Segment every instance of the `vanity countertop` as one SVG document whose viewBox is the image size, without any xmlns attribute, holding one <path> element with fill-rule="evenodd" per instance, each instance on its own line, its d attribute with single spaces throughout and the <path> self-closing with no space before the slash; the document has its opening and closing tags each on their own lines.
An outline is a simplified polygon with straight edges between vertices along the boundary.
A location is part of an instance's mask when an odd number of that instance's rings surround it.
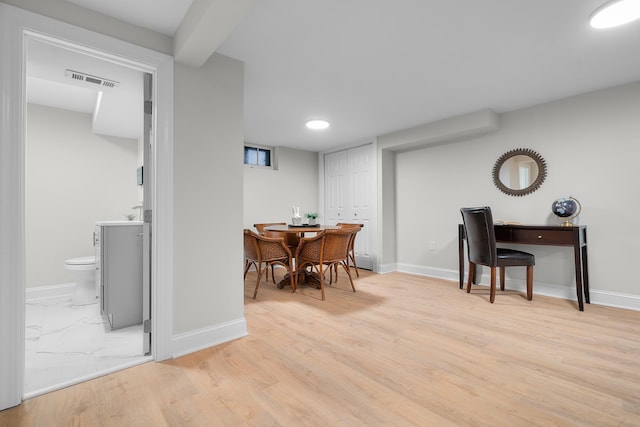
<svg viewBox="0 0 640 427">
<path fill-rule="evenodd" d="M 96 221 L 96 225 L 104 226 L 127 225 L 142 225 L 143 223 L 142 221 L 138 221 L 118 220 L 114 220 L 110 221 Z"/>
</svg>

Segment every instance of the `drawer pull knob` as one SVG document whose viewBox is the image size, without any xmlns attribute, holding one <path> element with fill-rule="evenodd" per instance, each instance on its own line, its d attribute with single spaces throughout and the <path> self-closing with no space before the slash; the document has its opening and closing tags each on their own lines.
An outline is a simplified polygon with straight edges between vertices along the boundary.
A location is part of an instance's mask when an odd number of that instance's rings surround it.
<svg viewBox="0 0 640 427">
<path fill-rule="evenodd" d="M 542 239 L 542 235 L 538 235 L 538 239 Z"/>
</svg>

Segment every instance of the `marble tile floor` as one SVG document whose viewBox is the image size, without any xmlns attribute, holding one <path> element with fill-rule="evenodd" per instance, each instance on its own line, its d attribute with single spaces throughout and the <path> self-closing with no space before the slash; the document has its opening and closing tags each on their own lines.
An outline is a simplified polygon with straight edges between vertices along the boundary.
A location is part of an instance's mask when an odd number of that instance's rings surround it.
<svg viewBox="0 0 640 427">
<path fill-rule="evenodd" d="M 25 397 L 28 398 L 147 361 L 151 358 L 143 355 L 142 338 L 142 325 L 110 331 L 106 320 L 100 314 L 99 303 L 81 306 L 72 306 L 70 296 L 28 301 L 26 305 L 25 382 Z"/>
</svg>

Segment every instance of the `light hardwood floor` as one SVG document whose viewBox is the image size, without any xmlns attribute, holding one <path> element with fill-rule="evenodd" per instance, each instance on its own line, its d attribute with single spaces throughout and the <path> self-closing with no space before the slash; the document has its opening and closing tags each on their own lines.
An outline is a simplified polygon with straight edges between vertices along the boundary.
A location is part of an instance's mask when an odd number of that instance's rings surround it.
<svg viewBox="0 0 640 427">
<path fill-rule="evenodd" d="M 640 313 L 590 304 L 580 313 L 575 302 L 534 295 L 532 303 L 518 292 L 497 293 L 495 305 L 488 302 L 488 290 L 479 288 L 470 294 L 458 289 L 457 283 L 400 273 L 381 275 L 364 272 L 355 281 L 357 293 L 351 292 L 343 270 L 338 284 L 327 288 L 326 302 L 320 300 L 319 290 L 303 286 L 296 294 L 276 289 L 272 283 L 262 283 L 256 301 L 251 299 L 256 275 L 249 274 L 245 283 L 245 308 L 250 336 L 163 363 L 152 362 L 23 402 L 21 406 L 0 412 L 0 426 L 442 426 L 640 426 Z"/>
</svg>

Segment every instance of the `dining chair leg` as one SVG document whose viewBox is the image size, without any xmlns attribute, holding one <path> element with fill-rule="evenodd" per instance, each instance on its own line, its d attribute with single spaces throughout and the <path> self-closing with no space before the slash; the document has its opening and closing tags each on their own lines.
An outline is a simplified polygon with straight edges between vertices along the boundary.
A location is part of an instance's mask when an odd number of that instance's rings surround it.
<svg viewBox="0 0 640 427">
<path fill-rule="evenodd" d="M 529 265 L 530 266 L 527 266 L 526 276 L 527 288 L 527 298 L 530 302 L 532 300 L 533 292 L 533 266 Z"/>
<path fill-rule="evenodd" d="M 323 302 L 325 299 L 325 294 L 324 283 L 323 274 L 322 269 L 323 271 L 323 265 L 321 264 L 319 264 L 319 273 L 321 292 Z M 331 269 L 329 269 L 330 275 L 331 273 Z"/>
<path fill-rule="evenodd" d="M 356 273 L 356 276 L 359 277 L 359 274 L 357 265 L 354 252 L 353 253 L 353 249 L 350 255 L 349 255 Z"/>
<path fill-rule="evenodd" d="M 467 289 L 467 293 L 470 293 L 471 291 L 472 282 L 475 274 L 475 264 L 473 263 L 469 263 L 469 271 Z"/>
<path fill-rule="evenodd" d="M 503 266 L 504 267 L 499 267 L 500 271 L 500 290 L 503 291 L 505 290 L 505 267 Z"/>
<path fill-rule="evenodd" d="M 491 272 L 490 277 L 491 275 L 490 284 L 490 303 L 494 303 L 495 299 L 496 289 L 496 267 L 491 267 Z"/>
<path fill-rule="evenodd" d="M 297 264 L 296 262 L 296 265 L 294 269 L 293 268 L 294 274 L 293 272 L 294 278 L 294 282 L 296 289 L 297 289 L 299 282 L 299 276 L 304 265 L 302 264 Z"/>
<path fill-rule="evenodd" d="M 357 292 L 356 291 L 352 278 L 352 274 L 351 276 L 349 266 L 348 264 L 348 261 L 345 263 L 340 263 L 347 273 L 353 292 Z M 338 264 L 336 264 L 336 272 L 337 270 Z"/>
<path fill-rule="evenodd" d="M 247 260 L 245 260 L 244 278 L 245 280 L 249 269 L 250 269 L 251 264 L 253 264 L 254 263 Z"/>
<path fill-rule="evenodd" d="M 256 281 L 256 285 L 253 296 L 253 299 L 256 299 L 257 294 L 259 286 L 260 281 L 263 273 L 261 266 L 258 266 L 258 276 Z M 267 276 L 268 274 L 268 266 L 264 267 L 267 271 Z"/>
</svg>

